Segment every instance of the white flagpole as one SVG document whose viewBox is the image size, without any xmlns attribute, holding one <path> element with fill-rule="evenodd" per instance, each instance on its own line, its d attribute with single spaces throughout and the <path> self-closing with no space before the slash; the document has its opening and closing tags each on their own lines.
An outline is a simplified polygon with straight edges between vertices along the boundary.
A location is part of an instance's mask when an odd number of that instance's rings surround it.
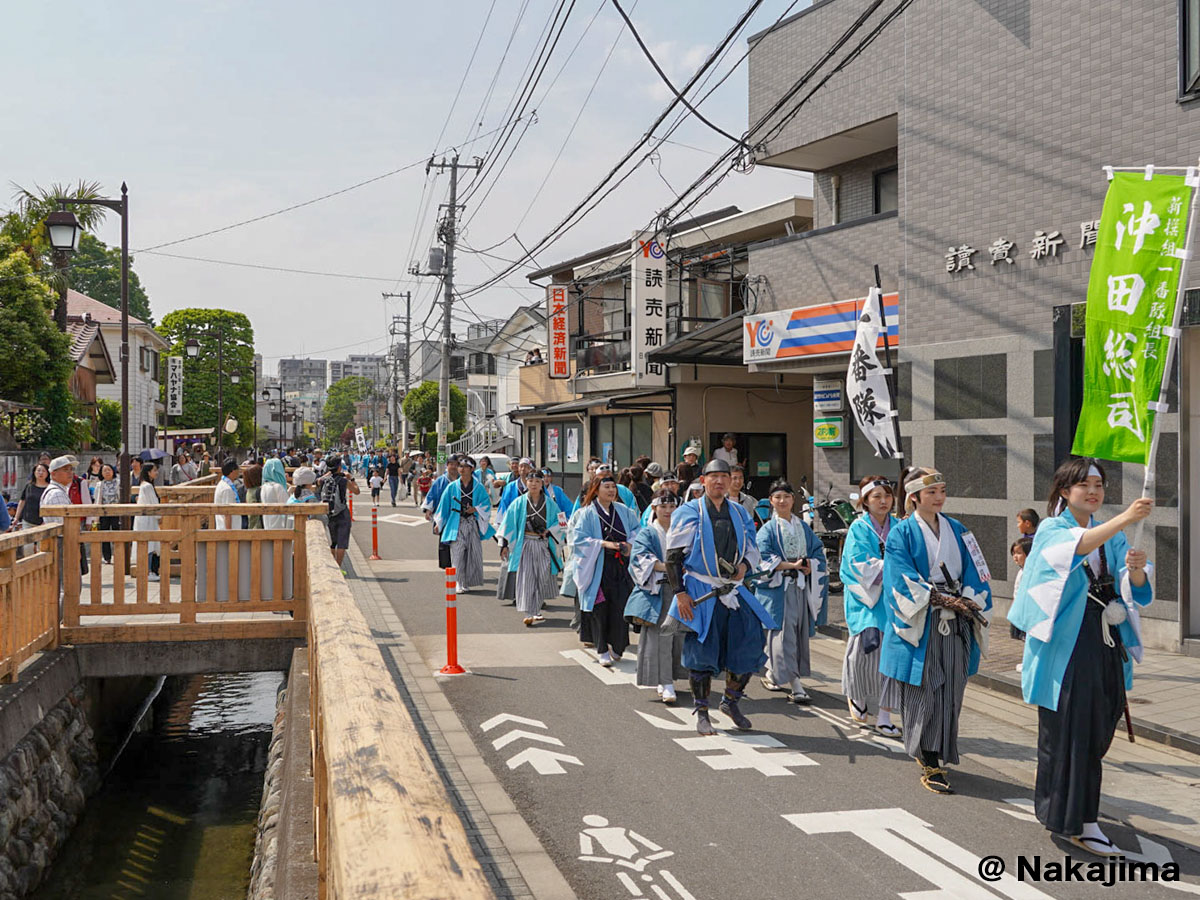
<svg viewBox="0 0 1200 900">
<path fill-rule="evenodd" d="M 1181 265 L 1172 324 L 1168 339 L 1164 368 L 1157 401 L 1146 465 L 1142 494 L 1143 498 L 1153 496 L 1156 480 L 1155 468 L 1157 451 L 1160 437 L 1162 416 L 1167 410 L 1166 400 L 1168 384 L 1174 364 L 1176 348 L 1180 334 L 1180 326 L 1192 253 L 1197 204 L 1200 199 L 1200 188 L 1193 184 L 1188 224 L 1185 240 L 1185 253 Z M 1145 519 L 1141 519 L 1136 525 L 1130 547 L 1136 549 L 1141 545 Z M 1189 176 L 1196 170 L 1187 168 Z"/>
</svg>

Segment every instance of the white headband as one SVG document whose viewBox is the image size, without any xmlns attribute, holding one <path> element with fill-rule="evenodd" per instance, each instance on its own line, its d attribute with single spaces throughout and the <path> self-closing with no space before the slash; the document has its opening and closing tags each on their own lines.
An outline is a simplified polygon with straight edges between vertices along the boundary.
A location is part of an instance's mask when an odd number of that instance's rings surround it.
<svg viewBox="0 0 1200 900">
<path fill-rule="evenodd" d="M 1098 477 L 1103 479 L 1103 475 L 1099 469 L 1095 464 L 1091 464 L 1087 473 L 1087 477 Z"/>
<path fill-rule="evenodd" d="M 938 485 L 945 485 L 945 481 L 944 476 L 940 473 L 933 473 L 927 475 L 921 476 L 905 483 L 904 488 L 906 495 L 910 495 L 918 492 L 926 488 Z"/>
</svg>

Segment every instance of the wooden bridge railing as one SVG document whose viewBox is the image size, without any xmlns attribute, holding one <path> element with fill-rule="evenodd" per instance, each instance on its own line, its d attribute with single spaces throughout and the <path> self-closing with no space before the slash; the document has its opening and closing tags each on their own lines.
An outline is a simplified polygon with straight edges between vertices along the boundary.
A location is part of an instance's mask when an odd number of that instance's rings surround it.
<svg viewBox="0 0 1200 900">
<path fill-rule="evenodd" d="M 62 640 L 66 643 L 153 640 L 202 640 L 223 637 L 303 636 L 309 598 L 306 531 L 307 517 L 328 511 L 324 504 L 248 504 L 176 503 L 54 507 L 43 508 L 44 516 L 62 516 L 63 559 Z M 251 515 L 288 515 L 294 519 L 290 529 L 217 530 L 214 517 Z M 158 530 L 85 530 L 84 518 L 100 515 L 117 517 L 160 516 Z M 81 616 L 177 616 L 177 622 L 150 621 L 140 625 L 135 618 L 118 625 L 81 624 Z M 151 542 L 159 543 L 161 580 L 151 583 L 148 558 Z M 111 579 L 106 585 L 101 550 L 103 542 L 113 544 Z M 291 617 L 230 621 L 229 614 L 289 613 Z M 180 583 L 174 584 L 164 563 L 173 553 L 180 559 Z M 80 555 L 88 557 L 88 590 L 84 597 Z M 227 621 L 199 621 L 197 616 L 208 613 L 222 613 Z M 166 518 L 174 518 L 179 525 L 167 528 Z M 125 559 L 138 561 L 128 572 Z"/>
<path fill-rule="evenodd" d="M 0 683 L 15 681 L 19 666 L 39 651 L 54 648 L 58 643 L 58 583 L 59 573 L 58 540 L 62 530 L 60 525 L 44 525 L 0 536 Z M 18 559 L 18 549 L 28 544 L 36 545 L 36 552 Z"/>
<path fill-rule="evenodd" d="M 326 530 L 318 523 L 309 523 L 307 534 L 311 589 L 308 640 L 318 895 L 323 900 L 354 898 L 454 898 L 458 900 L 482 900 L 494 897 L 458 816 L 347 583 L 329 553 Z"/>
</svg>

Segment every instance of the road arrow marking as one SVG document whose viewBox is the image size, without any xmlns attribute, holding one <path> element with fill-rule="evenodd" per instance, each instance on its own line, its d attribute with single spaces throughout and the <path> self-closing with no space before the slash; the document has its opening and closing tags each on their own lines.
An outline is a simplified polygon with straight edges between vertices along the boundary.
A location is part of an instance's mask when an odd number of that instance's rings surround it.
<svg viewBox="0 0 1200 900">
<path fill-rule="evenodd" d="M 526 739 L 538 741 L 556 746 L 563 746 L 563 742 L 560 740 L 551 736 L 539 734 L 518 729 L 514 729 L 494 741 L 493 742 L 493 747 L 498 750 L 517 740 Z"/>
<path fill-rule="evenodd" d="M 845 718 L 825 709 L 814 706 L 808 706 L 798 711 L 816 716 L 840 729 L 845 737 L 850 740 L 871 744 L 887 750 L 891 752 L 904 753 L 903 745 L 898 741 L 886 738 L 873 731 L 866 731 L 851 723 Z"/>
<path fill-rule="evenodd" d="M 524 764 L 530 764 L 540 775 L 557 774 L 565 774 L 566 770 L 560 763 L 569 763 L 580 766 L 584 765 L 577 757 L 538 747 L 529 747 L 507 760 L 507 765 L 512 771 Z"/>
<path fill-rule="evenodd" d="M 485 732 L 489 731 L 497 726 L 506 722 L 511 722 L 517 724 L 522 724 L 540 728 L 547 728 L 544 722 L 511 714 L 501 713 L 487 720 L 481 724 L 481 730 Z"/>
</svg>

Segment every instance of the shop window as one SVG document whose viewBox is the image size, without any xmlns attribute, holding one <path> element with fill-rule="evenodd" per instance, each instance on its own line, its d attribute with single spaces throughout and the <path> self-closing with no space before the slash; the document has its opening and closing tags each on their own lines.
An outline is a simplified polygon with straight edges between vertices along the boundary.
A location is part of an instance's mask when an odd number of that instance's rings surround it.
<svg viewBox="0 0 1200 900">
<path fill-rule="evenodd" d="M 637 456 L 644 454 L 652 456 L 652 414 L 601 416 L 592 418 L 592 453 L 603 460 L 611 463 L 618 468 L 630 465 Z"/>
<path fill-rule="evenodd" d="M 937 359 L 934 364 L 935 389 L 934 404 L 935 420 L 1002 418 L 1007 417 L 1007 357 L 1003 354 Z"/>
<path fill-rule="evenodd" d="M 945 477 L 952 497 L 968 499 L 1006 499 L 1008 495 L 1007 470 L 1007 437 L 1002 435 L 935 436 L 934 465 Z"/>
<path fill-rule="evenodd" d="M 1179 7 L 1180 47 L 1179 74 L 1179 99 L 1193 99 L 1200 95 L 1200 0 L 1180 0 Z"/>
<path fill-rule="evenodd" d="M 874 213 L 879 214 L 898 210 L 898 166 L 879 171 L 874 174 Z"/>
</svg>

